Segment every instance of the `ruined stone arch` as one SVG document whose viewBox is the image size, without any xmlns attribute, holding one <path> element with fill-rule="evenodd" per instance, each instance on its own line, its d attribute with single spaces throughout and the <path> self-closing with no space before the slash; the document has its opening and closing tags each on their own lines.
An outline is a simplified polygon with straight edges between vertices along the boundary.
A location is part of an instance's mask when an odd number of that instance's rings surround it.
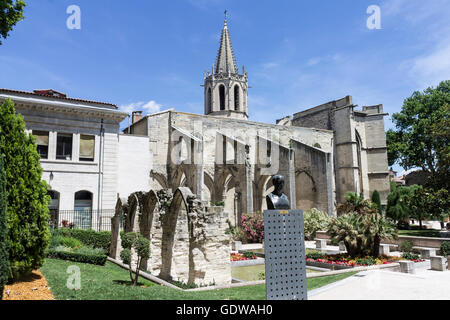
<svg viewBox="0 0 450 320">
<path fill-rule="evenodd" d="M 296 171 L 295 179 L 296 189 L 296 207 L 304 211 L 309 210 L 315 207 L 318 201 L 317 196 L 317 191 L 315 179 L 309 171 L 304 169 Z"/>
<path fill-rule="evenodd" d="M 137 231 L 138 225 L 138 217 L 136 214 L 137 209 L 138 211 L 139 204 L 139 200 L 135 192 L 128 197 L 127 202 L 127 209 L 125 213 L 124 214 L 124 229 L 125 233 Z"/>
<path fill-rule="evenodd" d="M 151 240 L 151 232 L 153 224 L 153 218 L 155 210 L 159 205 L 159 200 L 157 194 L 152 190 L 145 195 L 143 201 L 143 206 L 141 210 L 141 215 L 139 221 L 139 226 L 141 234 L 147 239 Z"/>
<path fill-rule="evenodd" d="M 263 175 L 265 176 L 260 176 L 258 180 L 254 183 L 253 188 L 254 186 L 254 211 L 257 212 L 262 212 L 267 209 L 267 205 L 265 199 L 267 195 L 271 192 L 270 188 L 272 187 L 271 176 L 269 176 Z"/>
<path fill-rule="evenodd" d="M 170 188 L 167 177 L 163 174 L 156 172 L 152 170 L 150 173 L 150 177 L 155 180 L 159 184 L 160 188 L 155 188 L 158 189 L 168 189 Z"/>
<path fill-rule="evenodd" d="M 127 214 L 128 206 L 128 198 L 122 198 L 118 197 L 115 208 L 115 215 L 111 219 L 111 241 L 109 255 L 111 258 L 115 259 L 119 258 L 120 254 L 121 242 L 120 235 L 121 223 L 122 217 Z"/>
<path fill-rule="evenodd" d="M 215 191 L 214 180 L 212 176 L 207 172 L 205 170 L 204 175 L 204 184 L 205 186 L 208 190 L 210 195 L 209 198 L 207 196 L 207 199 L 211 199 L 209 200 L 214 201 L 215 197 Z"/>
<path fill-rule="evenodd" d="M 162 244 L 161 257 L 162 263 L 160 277 L 166 280 L 170 280 L 174 278 L 189 278 L 189 256 L 183 255 L 173 255 L 174 252 L 189 252 L 189 241 L 186 241 L 189 237 L 188 217 L 189 211 L 188 197 L 195 197 L 192 193 L 189 188 L 178 188 L 173 195 L 173 197 L 168 210 L 162 217 Z"/>
</svg>

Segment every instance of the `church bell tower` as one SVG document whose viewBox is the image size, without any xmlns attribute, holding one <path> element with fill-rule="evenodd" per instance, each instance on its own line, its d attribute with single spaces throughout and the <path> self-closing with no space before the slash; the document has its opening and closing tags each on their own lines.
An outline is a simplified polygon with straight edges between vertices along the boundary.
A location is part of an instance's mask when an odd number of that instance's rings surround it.
<svg viewBox="0 0 450 320">
<path fill-rule="evenodd" d="M 205 101 L 205 115 L 209 115 L 213 116 L 248 120 L 248 76 L 243 66 L 241 75 L 239 73 L 232 46 L 227 23 L 227 14 L 225 11 L 225 20 L 220 42 L 220 46 L 215 64 L 210 71 L 205 72 L 204 79 Z"/>
</svg>

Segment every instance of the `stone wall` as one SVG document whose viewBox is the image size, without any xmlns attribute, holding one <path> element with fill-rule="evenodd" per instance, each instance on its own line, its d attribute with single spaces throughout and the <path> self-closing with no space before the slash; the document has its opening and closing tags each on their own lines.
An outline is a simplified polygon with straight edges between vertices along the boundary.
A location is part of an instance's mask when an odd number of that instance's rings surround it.
<svg viewBox="0 0 450 320">
<path fill-rule="evenodd" d="M 184 283 L 194 283 L 198 285 L 207 285 L 214 284 L 221 285 L 231 283 L 230 238 L 225 232 L 228 227 L 226 221 L 228 217 L 222 207 L 211 207 L 201 201 L 187 188 L 179 188 L 173 193 L 169 190 L 161 190 L 156 193 L 152 191 L 148 193 L 138 193 L 131 195 L 125 205 L 123 199 L 119 200 L 116 210 L 116 217 L 122 209 L 125 214 L 125 232 L 138 231 L 150 240 L 151 257 L 141 265 L 141 268 L 163 279 L 177 281 Z M 111 249 L 110 256 L 116 255 L 120 249 L 116 225 L 113 225 L 112 241 L 111 248 L 118 248 L 118 249 Z M 113 218 L 113 223 L 117 224 L 117 218 Z"/>
</svg>

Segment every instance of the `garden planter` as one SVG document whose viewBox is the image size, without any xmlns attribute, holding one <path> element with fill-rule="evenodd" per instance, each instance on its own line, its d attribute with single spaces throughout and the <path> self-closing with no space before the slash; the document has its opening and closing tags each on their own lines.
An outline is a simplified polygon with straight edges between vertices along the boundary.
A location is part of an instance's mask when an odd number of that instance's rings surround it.
<svg viewBox="0 0 450 320">
<path fill-rule="evenodd" d="M 240 241 L 234 241 L 232 244 L 232 250 L 234 251 L 238 251 L 242 249 L 242 242 Z"/>
</svg>

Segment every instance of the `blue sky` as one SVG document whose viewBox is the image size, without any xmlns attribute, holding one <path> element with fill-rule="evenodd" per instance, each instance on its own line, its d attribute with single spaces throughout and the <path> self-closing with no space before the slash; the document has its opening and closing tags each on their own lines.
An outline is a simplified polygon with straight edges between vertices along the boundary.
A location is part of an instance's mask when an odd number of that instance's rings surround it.
<svg viewBox="0 0 450 320">
<path fill-rule="evenodd" d="M 229 10 L 229 27 L 239 68 L 244 64 L 250 78 L 249 110 L 251 120 L 272 123 L 277 119 L 326 102 L 351 95 L 358 106 L 382 103 L 390 114 L 400 111 L 403 100 L 417 90 L 422 90 L 450 77 L 450 1 L 446 0 L 328 0 L 316 1 L 284 0 L 190 0 L 152 1 L 136 0 L 123 1 L 99 0 L 41 0 L 28 2 L 25 12 L 26 19 L 19 23 L 0 49 L 0 87 L 29 91 L 36 89 L 52 88 L 73 97 L 115 103 L 124 110 L 141 109 L 150 112 L 172 108 L 183 112 L 203 113 L 203 71 L 211 68 L 216 58 L 225 9 Z M 67 7 L 74 4 L 81 8 L 81 30 L 70 30 L 66 28 Z M 381 9 L 381 30 L 369 30 L 366 26 L 369 5 L 378 5 Z M 389 128 L 393 125 L 388 118 L 385 126 Z"/>
</svg>

